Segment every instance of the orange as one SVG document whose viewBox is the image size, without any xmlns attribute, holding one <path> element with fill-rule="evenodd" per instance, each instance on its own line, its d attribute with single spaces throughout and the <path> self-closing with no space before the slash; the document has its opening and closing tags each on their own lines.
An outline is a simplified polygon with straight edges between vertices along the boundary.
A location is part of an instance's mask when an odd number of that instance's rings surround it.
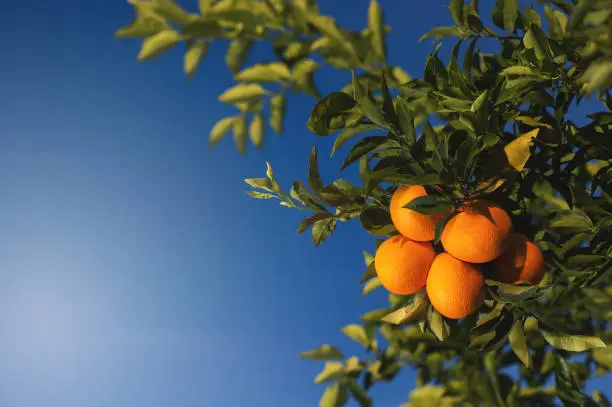
<svg viewBox="0 0 612 407">
<path fill-rule="evenodd" d="M 493 271 L 491 278 L 500 282 L 507 283 L 513 283 L 528 282 L 535 285 L 541 281 L 544 275 L 545 265 L 544 257 L 541 251 L 536 244 L 530 241 L 523 235 L 516 233 L 512 233 L 508 240 L 508 246 L 505 252 L 495 260 Z"/>
<path fill-rule="evenodd" d="M 435 236 L 435 225 L 438 220 L 445 216 L 445 214 L 431 215 L 425 215 L 403 207 L 415 198 L 428 195 L 424 187 L 419 185 L 413 186 L 401 186 L 397 188 L 392 197 L 390 204 L 390 212 L 392 221 L 396 229 L 404 236 L 416 241 L 432 241 Z"/>
<path fill-rule="evenodd" d="M 402 295 L 413 294 L 425 287 L 428 272 L 436 254 L 431 244 L 427 242 L 417 242 L 409 239 L 403 236 L 394 236 L 382 243 L 377 250 L 375 256 L 375 268 L 379 279 L 381 283 L 386 289 L 392 293 Z"/>
<path fill-rule="evenodd" d="M 426 290 L 431 303 L 438 312 L 447 318 L 458 319 L 465 317 L 478 309 L 483 303 L 485 296 L 484 277 L 477 267 L 469 263 L 461 261 L 447 253 L 440 253 L 434 260 L 429 271 L 426 286 Z"/>
<path fill-rule="evenodd" d="M 442 233 L 441 241 L 445 250 L 458 259 L 472 263 L 484 263 L 493 260 L 502 254 L 506 248 L 508 239 L 512 226 L 511 220 L 506 211 L 494 203 L 483 200 L 477 200 L 464 204 L 457 214 L 448 221 Z"/>
</svg>

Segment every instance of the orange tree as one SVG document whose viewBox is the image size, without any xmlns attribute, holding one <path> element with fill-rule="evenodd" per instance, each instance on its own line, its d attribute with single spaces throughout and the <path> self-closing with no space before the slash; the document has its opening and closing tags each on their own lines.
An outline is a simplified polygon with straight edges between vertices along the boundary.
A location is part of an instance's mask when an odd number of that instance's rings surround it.
<svg viewBox="0 0 612 407">
<path fill-rule="evenodd" d="M 433 28 L 423 37 L 455 42 L 447 62 L 439 57 L 439 46 L 428 56 L 422 77 L 411 78 L 400 68 L 387 64 L 385 38 L 390 29 L 383 23 L 383 10 L 376 0 L 370 2 L 367 28 L 355 32 L 339 27 L 331 16 L 322 15 L 313 0 L 200 0 L 198 12 L 189 12 L 170 0 L 130 0 L 137 14 L 133 22 L 115 32 L 118 38 L 142 38 L 139 61 L 150 60 L 181 42 L 186 44 L 184 63 L 186 75 L 193 75 L 212 41 L 228 41 L 226 63 L 237 82 L 218 98 L 236 107 L 236 115 L 220 119 L 210 131 L 211 146 L 231 132 L 238 150 L 244 153 L 248 140 L 261 147 L 267 127 L 281 134 L 288 97 L 295 92 L 310 94 L 316 99 L 307 126 L 316 136 L 335 136 L 332 154 L 346 143 L 353 143 L 341 168 L 357 167 L 362 184 L 356 185 L 341 178 L 326 185 L 319 174 L 317 149 L 312 149 L 306 182 L 295 181 L 289 189 L 279 186 L 269 163 L 265 177 L 246 179 L 252 198 L 278 199 L 283 206 L 313 212 L 298 225 L 300 234 L 310 229 L 315 247 L 331 236 L 339 223 L 356 220 L 381 244 L 388 238 L 402 239 L 390 214 L 391 197 L 398 187 L 421 186 L 422 190 L 393 209 L 435 217 L 432 242 L 407 244 L 420 256 L 418 262 L 396 244 L 385 259 L 408 267 L 430 261 L 428 245 L 437 253 L 445 251 L 444 233 L 468 202 L 487 202 L 509 216 L 514 237 L 528 244 L 526 253 L 542 254 L 530 262 L 539 270 L 544 263 L 544 278 L 524 278 L 532 283 L 493 278 L 499 270 L 490 263 L 469 264 L 444 253 L 434 260 L 435 281 L 411 280 L 409 294 L 389 294 L 389 301 L 341 330 L 366 349 L 369 358 L 345 357 L 339 348 L 326 344 L 300 355 L 304 358 L 326 362 L 315 382 L 325 384 L 320 406 L 342 406 L 351 398 L 364 407 L 373 404 L 367 390 L 378 383 L 392 380 L 405 365 L 417 370 L 417 383 L 406 406 L 555 406 L 610 406 L 602 393 L 585 394 L 587 380 L 612 368 L 612 350 L 605 345 L 612 337 L 606 323 L 612 318 L 612 290 L 609 285 L 612 256 L 612 96 L 612 3 L 608 0 L 551 0 L 527 7 L 514 0 L 496 0 L 490 26 L 486 26 L 479 13 L 478 1 L 451 0 L 448 8 L 456 25 Z M 447 286 L 436 296 L 438 303 L 459 292 L 448 281 L 464 285 L 467 277 L 447 274 L 459 269 L 482 291 L 482 299 L 475 296 L 465 317 L 445 316 L 430 301 L 429 286 Z M 323 67 L 352 72 L 352 80 L 344 87 L 321 98 L 315 82 L 315 72 Z M 251 44 L 262 41 L 272 44 L 277 59 L 244 67 Z M 366 294 L 380 287 L 373 254 L 365 253 L 366 270 L 361 279 Z M 592 112 L 583 126 L 569 118 L 568 109 L 587 98 L 592 100 Z M 479 231 L 464 220 L 461 237 L 469 242 Z M 493 254 L 512 258 L 504 234 Z M 483 41 L 498 43 L 497 52 L 486 53 L 478 46 Z M 503 373 L 510 366 L 518 367 L 516 376 Z"/>
</svg>

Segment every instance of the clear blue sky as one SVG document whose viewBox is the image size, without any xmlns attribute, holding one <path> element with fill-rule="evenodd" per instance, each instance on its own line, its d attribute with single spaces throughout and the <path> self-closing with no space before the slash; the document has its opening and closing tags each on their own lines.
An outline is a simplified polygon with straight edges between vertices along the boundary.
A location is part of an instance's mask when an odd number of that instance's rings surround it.
<svg viewBox="0 0 612 407">
<path fill-rule="evenodd" d="M 139 42 L 114 40 L 112 32 L 132 19 L 132 7 L 121 1 L 5 1 L 0 5 L 2 64 L 0 79 L 0 401 L 2 407 L 84 407 L 315 406 L 324 388 L 311 383 L 323 364 L 299 360 L 297 354 L 325 342 L 338 345 L 349 355 L 360 352 L 338 329 L 366 311 L 386 304 L 384 291 L 362 300 L 357 283 L 364 269 L 361 250 L 372 250 L 374 240 L 355 224 L 341 224 L 334 237 L 315 250 L 308 236 L 294 232 L 304 213 L 248 198 L 243 178 L 264 175 L 266 159 L 271 162 L 283 186 L 306 175 L 308 153 L 314 143 L 320 147 L 322 172 L 328 182 L 336 176 L 339 161 L 326 161 L 332 141 L 309 134 L 304 125 L 314 100 L 304 97 L 292 98 L 284 137 L 269 136 L 263 153 L 250 148 L 246 157 L 240 158 L 229 138 L 211 152 L 207 144 L 208 131 L 216 120 L 234 111 L 215 100 L 232 81 L 222 61 L 222 48 L 214 46 L 193 82 L 187 82 L 181 72 L 181 47 L 151 63 L 136 64 Z M 420 76 L 429 43 L 418 44 L 416 39 L 432 25 L 450 23 L 442 1 L 406 2 L 382 0 L 393 32 L 390 38 L 391 61 Z M 343 24 L 357 29 L 364 25 L 367 0 L 321 1 L 323 11 L 336 15 Z M 415 379 L 408 370 L 392 384 L 380 384 L 372 393 L 380 407 L 403 403 Z M 322 92 L 335 91 L 349 76 L 319 75 Z"/>
</svg>

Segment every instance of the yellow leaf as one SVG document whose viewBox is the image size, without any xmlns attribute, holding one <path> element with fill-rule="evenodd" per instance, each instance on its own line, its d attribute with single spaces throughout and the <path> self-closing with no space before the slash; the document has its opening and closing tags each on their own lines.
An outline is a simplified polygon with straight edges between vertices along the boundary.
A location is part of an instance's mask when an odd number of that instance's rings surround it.
<svg viewBox="0 0 612 407">
<path fill-rule="evenodd" d="M 531 154 L 531 147 L 535 138 L 539 132 L 539 127 L 522 135 L 504 147 L 504 150 L 509 166 L 518 172 L 521 172 L 524 168 Z M 498 188 L 505 182 L 505 178 L 496 177 L 480 183 L 476 189 L 480 192 L 484 192 L 489 193 L 494 191 Z"/>
<path fill-rule="evenodd" d="M 187 51 L 184 56 L 184 70 L 186 75 L 188 79 L 192 78 L 196 70 L 208 49 L 208 43 L 193 43 L 189 45 L 189 46 Z"/>
<path fill-rule="evenodd" d="M 168 29 L 169 30 L 164 30 L 154 35 L 143 40 L 142 46 L 137 58 L 138 61 L 143 61 L 152 59 L 169 50 L 182 39 L 181 34 L 176 31 Z"/>
<path fill-rule="evenodd" d="M 509 163 L 516 171 L 521 172 L 525 166 L 531 154 L 530 149 L 539 132 L 539 128 L 524 134 L 505 146 L 504 149 Z"/>
</svg>

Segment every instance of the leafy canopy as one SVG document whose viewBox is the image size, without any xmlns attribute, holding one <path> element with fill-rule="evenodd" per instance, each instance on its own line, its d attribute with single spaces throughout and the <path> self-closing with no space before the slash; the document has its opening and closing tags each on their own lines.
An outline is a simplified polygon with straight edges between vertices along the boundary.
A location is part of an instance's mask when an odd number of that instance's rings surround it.
<svg viewBox="0 0 612 407">
<path fill-rule="evenodd" d="M 547 275 L 538 286 L 500 284 L 487 279 L 487 299 L 479 311 L 459 321 L 445 319 L 431 306 L 424 292 L 409 296 L 389 295 L 389 301 L 342 328 L 342 333 L 365 348 L 370 358 L 347 357 L 336 347 L 326 344 L 300 354 L 304 358 L 326 362 L 315 382 L 326 385 L 319 405 L 323 407 L 340 406 L 353 399 L 362 407 L 374 404 L 367 391 L 378 382 L 391 381 L 405 365 L 417 369 L 417 386 L 404 406 L 556 406 L 611 406 L 602 393 L 585 394 L 586 381 L 612 368 L 611 332 L 606 324 L 612 319 L 612 291 L 609 272 L 612 261 L 612 33 L 612 3 L 608 0 L 549 0 L 526 6 L 514 0 L 495 0 L 490 27 L 479 14 L 478 1 L 453 0 L 447 5 L 455 25 L 431 28 L 422 38 L 439 43 L 426 60 L 422 76 L 412 79 L 402 68 L 388 64 L 385 39 L 389 32 L 380 3 L 372 0 L 367 11 L 367 27 L 357 32 L 339 27 L 331 16 L 322 15 L 313 0 L 200 0 L 198 12 L 188 12 L 171 0 L 130 0 L 137 18 L 116 32 L 118 38 L 140 38 L 139 62 L 152 59 L 183 43 L 185 75 L 192 78 L 212 41 L 227 41 L 226 64 L 237 82 L 219 96 L 219 101 L 236 106 L 236 115 L 220 119 L 209 132 L 212 146 L 232 132 L 237 149 L 244 154 L 248 140 L 262 148 L 268 127 L 280 135 L 290 94 L 300 91 L 317 99 L 306 125 L 317 136 L 336 137 L 331 154 L 347 151 L 341 170 L 358 170 L 360 186 L 340 178 L 327 184 L 319 173 L 317 148 L 311 150 L 306 181 L 295 181 L 287 192 L 277 182 L 269 163 L 265 177 L 246 179 L 253 199 L 278 199 L 281 205 L 311 212 L 298 226 L 300 234 L 309 230 L 315 247 L 331 236 L 340 223 L 356 219 L 379 243 L 396 234 L 388 210 L 391 195 L 398 185 L 439 186 L 435 193 L 407 204 L 420 213 L 442 213 L 469 199 L 484 198 L 497 202 L 511 214 L 515 230 L 537 243 L 546 257 Z M 321 97 L 314 75 L 322 66 L 347 72 L 347 86 Z M 272 45 L 277 59 L 243 66 L 253 43 L 263 41 Z M 371 254 L 364 251 L 365 271 L 358 281 L 366 295 L 380 288 Z M 575 124 L 571 108 L 589 98 L 595 106 L 585 125 Z M 448 62 L 439 57 L 440 40 L 453 47 Z M 497 44 L 498 52 L 486 53 L 478 47 L 485 42 Z M 436 243 L 451 214 L 436 224 Z M 504 372 L 510 366 L 518 366 L 516 378 Z"/>
</svg>

